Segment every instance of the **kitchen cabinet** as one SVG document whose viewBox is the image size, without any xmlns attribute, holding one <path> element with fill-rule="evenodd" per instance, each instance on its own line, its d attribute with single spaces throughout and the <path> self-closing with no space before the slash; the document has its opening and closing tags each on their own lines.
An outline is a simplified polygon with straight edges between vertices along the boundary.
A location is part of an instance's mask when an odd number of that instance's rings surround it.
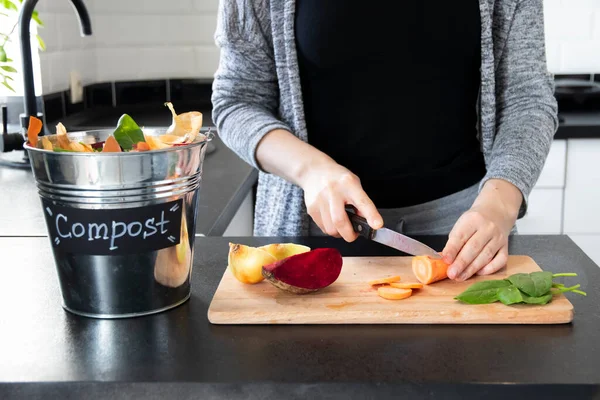
<svg viewBox="0 0 600 400">
<path fill-rule="evenodd" d="M 253 225 L 254 203 L 253 191 L 250 191 L 241 204 L 222 236 L 253 236 Z"/>
<path fill-rule="evenodd" d="M 520 234 L 560 234 L 562 231 L 562 218 L 563 200 L 565 184 L 565 176 L 567 149 L 567 141 L 563 140 L 556 140 L 552 143 L 550 151 L 539 178 L 529 197 L 529 204 L 528 211 L 525 217 L 517 221 L 517 227 Z"/>
<path fill-rule="evenodd" d="M 563 189 L 536 188 L 531 193 L 529 197 L 529 206 L 527 215 L 523 218 L 517 221 L 517 229 L 520 234 L 560 234 L 562 230 Z"/>
<path fill-rule="evenodd" d="M 579 140 L 569 140 L 567 157 L 564 214 L 564 231 L 568 234 L 600 234 L 600 170 L 599 166 L 600 152 L 600 139 L 581 139 Z"/>
</svg>

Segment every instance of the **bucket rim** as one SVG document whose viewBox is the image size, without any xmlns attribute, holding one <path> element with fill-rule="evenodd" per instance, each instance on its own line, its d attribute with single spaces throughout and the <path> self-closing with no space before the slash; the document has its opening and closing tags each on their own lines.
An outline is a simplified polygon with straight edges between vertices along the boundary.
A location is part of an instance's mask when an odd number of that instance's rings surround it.
<svg viewBox="0 0 600 400">
<path fill-rule="evenodd" d="M 176 152 L 197 147 L 212 141 L 214 134 L 210 128 L 205 132 L 200 132 L 205 138 L 201 140 L 196 139 L 194 142 L 181 146 L 173 146 L 169 148 L 138 152 L 109 152 L 105 153 L 101 152 L 96 152 L 92 153 L 86 152 L 59 152 L 31 146 L 28 142 L 23 143 L 23 147 L 25 150 L 44 154 L 52 154 L 57 156 L 90 157 L 105 157 L 109 156 L 114 157 L 132 157 L 136 156 L 140 157 L 171 152 Z M 74 131 L 66 133 L 70 139 L 80 138 L 95 133 L 99 133 L 114 132 L 114 129 L 96 129 L 92 130 Z M 152 132 L 158 132 L 160 129 L 152 128 L 141 129 L 146 133 L 147 132 L 155 136 Z"/>
</svg>

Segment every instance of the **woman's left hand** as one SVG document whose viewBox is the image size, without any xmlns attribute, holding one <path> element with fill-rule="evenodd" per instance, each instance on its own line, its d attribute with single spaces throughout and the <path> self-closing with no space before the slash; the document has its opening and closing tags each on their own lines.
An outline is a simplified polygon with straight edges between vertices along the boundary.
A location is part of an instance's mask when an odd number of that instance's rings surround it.
<svg viewBox="0 0 600 400">
<path fill-rule="evenodd" d="M 454 280 L 463 281 L 468 279 L 475 274 L 482 275 L 492 274 L 505 266 L 508 259 L 508 237 L 516 221 L 519 209 L 522 203 L 522 195 L 519 189 L 507 181 L 496 179 L 491 179 L 486 182 L 472 207 L 459 218 L 449 235 L 449 239 L 442 253 L 444 260 L 450 265 L 448 269 L 448 277 Z"/>
</svg>

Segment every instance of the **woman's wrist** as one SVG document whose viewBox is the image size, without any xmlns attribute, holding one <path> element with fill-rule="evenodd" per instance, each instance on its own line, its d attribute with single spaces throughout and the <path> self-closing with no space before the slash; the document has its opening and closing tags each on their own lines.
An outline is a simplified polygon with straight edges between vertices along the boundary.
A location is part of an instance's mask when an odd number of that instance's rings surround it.
<svg viewBox="0 0 600 400">
<path fill-rule="evenodd" d="M 519 211 L 522 205 L 523 199 L 522 192 L 513 184 L 505 180 L 499 179 L 490 179 L 484 184 L 480 193 L 473 205 L 475 208 L 484 204 L 488 204 L 491 202 L 501 206 L 506 217 L 513 222 L 517 219 Z"/>
</svg>

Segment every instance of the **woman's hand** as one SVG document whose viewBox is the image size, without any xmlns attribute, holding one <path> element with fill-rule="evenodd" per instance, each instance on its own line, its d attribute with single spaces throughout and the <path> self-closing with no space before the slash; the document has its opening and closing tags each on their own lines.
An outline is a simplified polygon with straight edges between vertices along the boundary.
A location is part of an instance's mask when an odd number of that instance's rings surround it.
<svg viewBox="0 0 600 400">
<path fill-rule="evenodd" d="M 360 215 L 366 218 L 372 228 L 377 229 L 383 226 L 382 218 L 373 202 L 364 191 L 357 176 L 344 167 L 332 161 L 328 161 L 311 169 L 302 180 L 300 185 L 304 191 L 304 195 L 308 213 L 323 232 L 334 237 L 341 237 L 350 242 L 355 240 L 358 236 L 353 227 L 345 210 L 345 205 L 350 204 L 354 205 Z"/>
<path fill-rule="evenodd" d="M 482 275 L 492 274 L 505 266 L 508 259 L 508 237 L 516 221 L 519 209 L 522 203 L 522 194 L 516 187 L 507 181 L 494 179 L 487 181 L 470 210 L 463 214 L 456 223 L 449 235 L 449 239 L 442 253 L 445 261 L 450 264 L 447 275 L 451 279 L 462 281 L 468 279 L 475 274 Z"/>
</svg>

